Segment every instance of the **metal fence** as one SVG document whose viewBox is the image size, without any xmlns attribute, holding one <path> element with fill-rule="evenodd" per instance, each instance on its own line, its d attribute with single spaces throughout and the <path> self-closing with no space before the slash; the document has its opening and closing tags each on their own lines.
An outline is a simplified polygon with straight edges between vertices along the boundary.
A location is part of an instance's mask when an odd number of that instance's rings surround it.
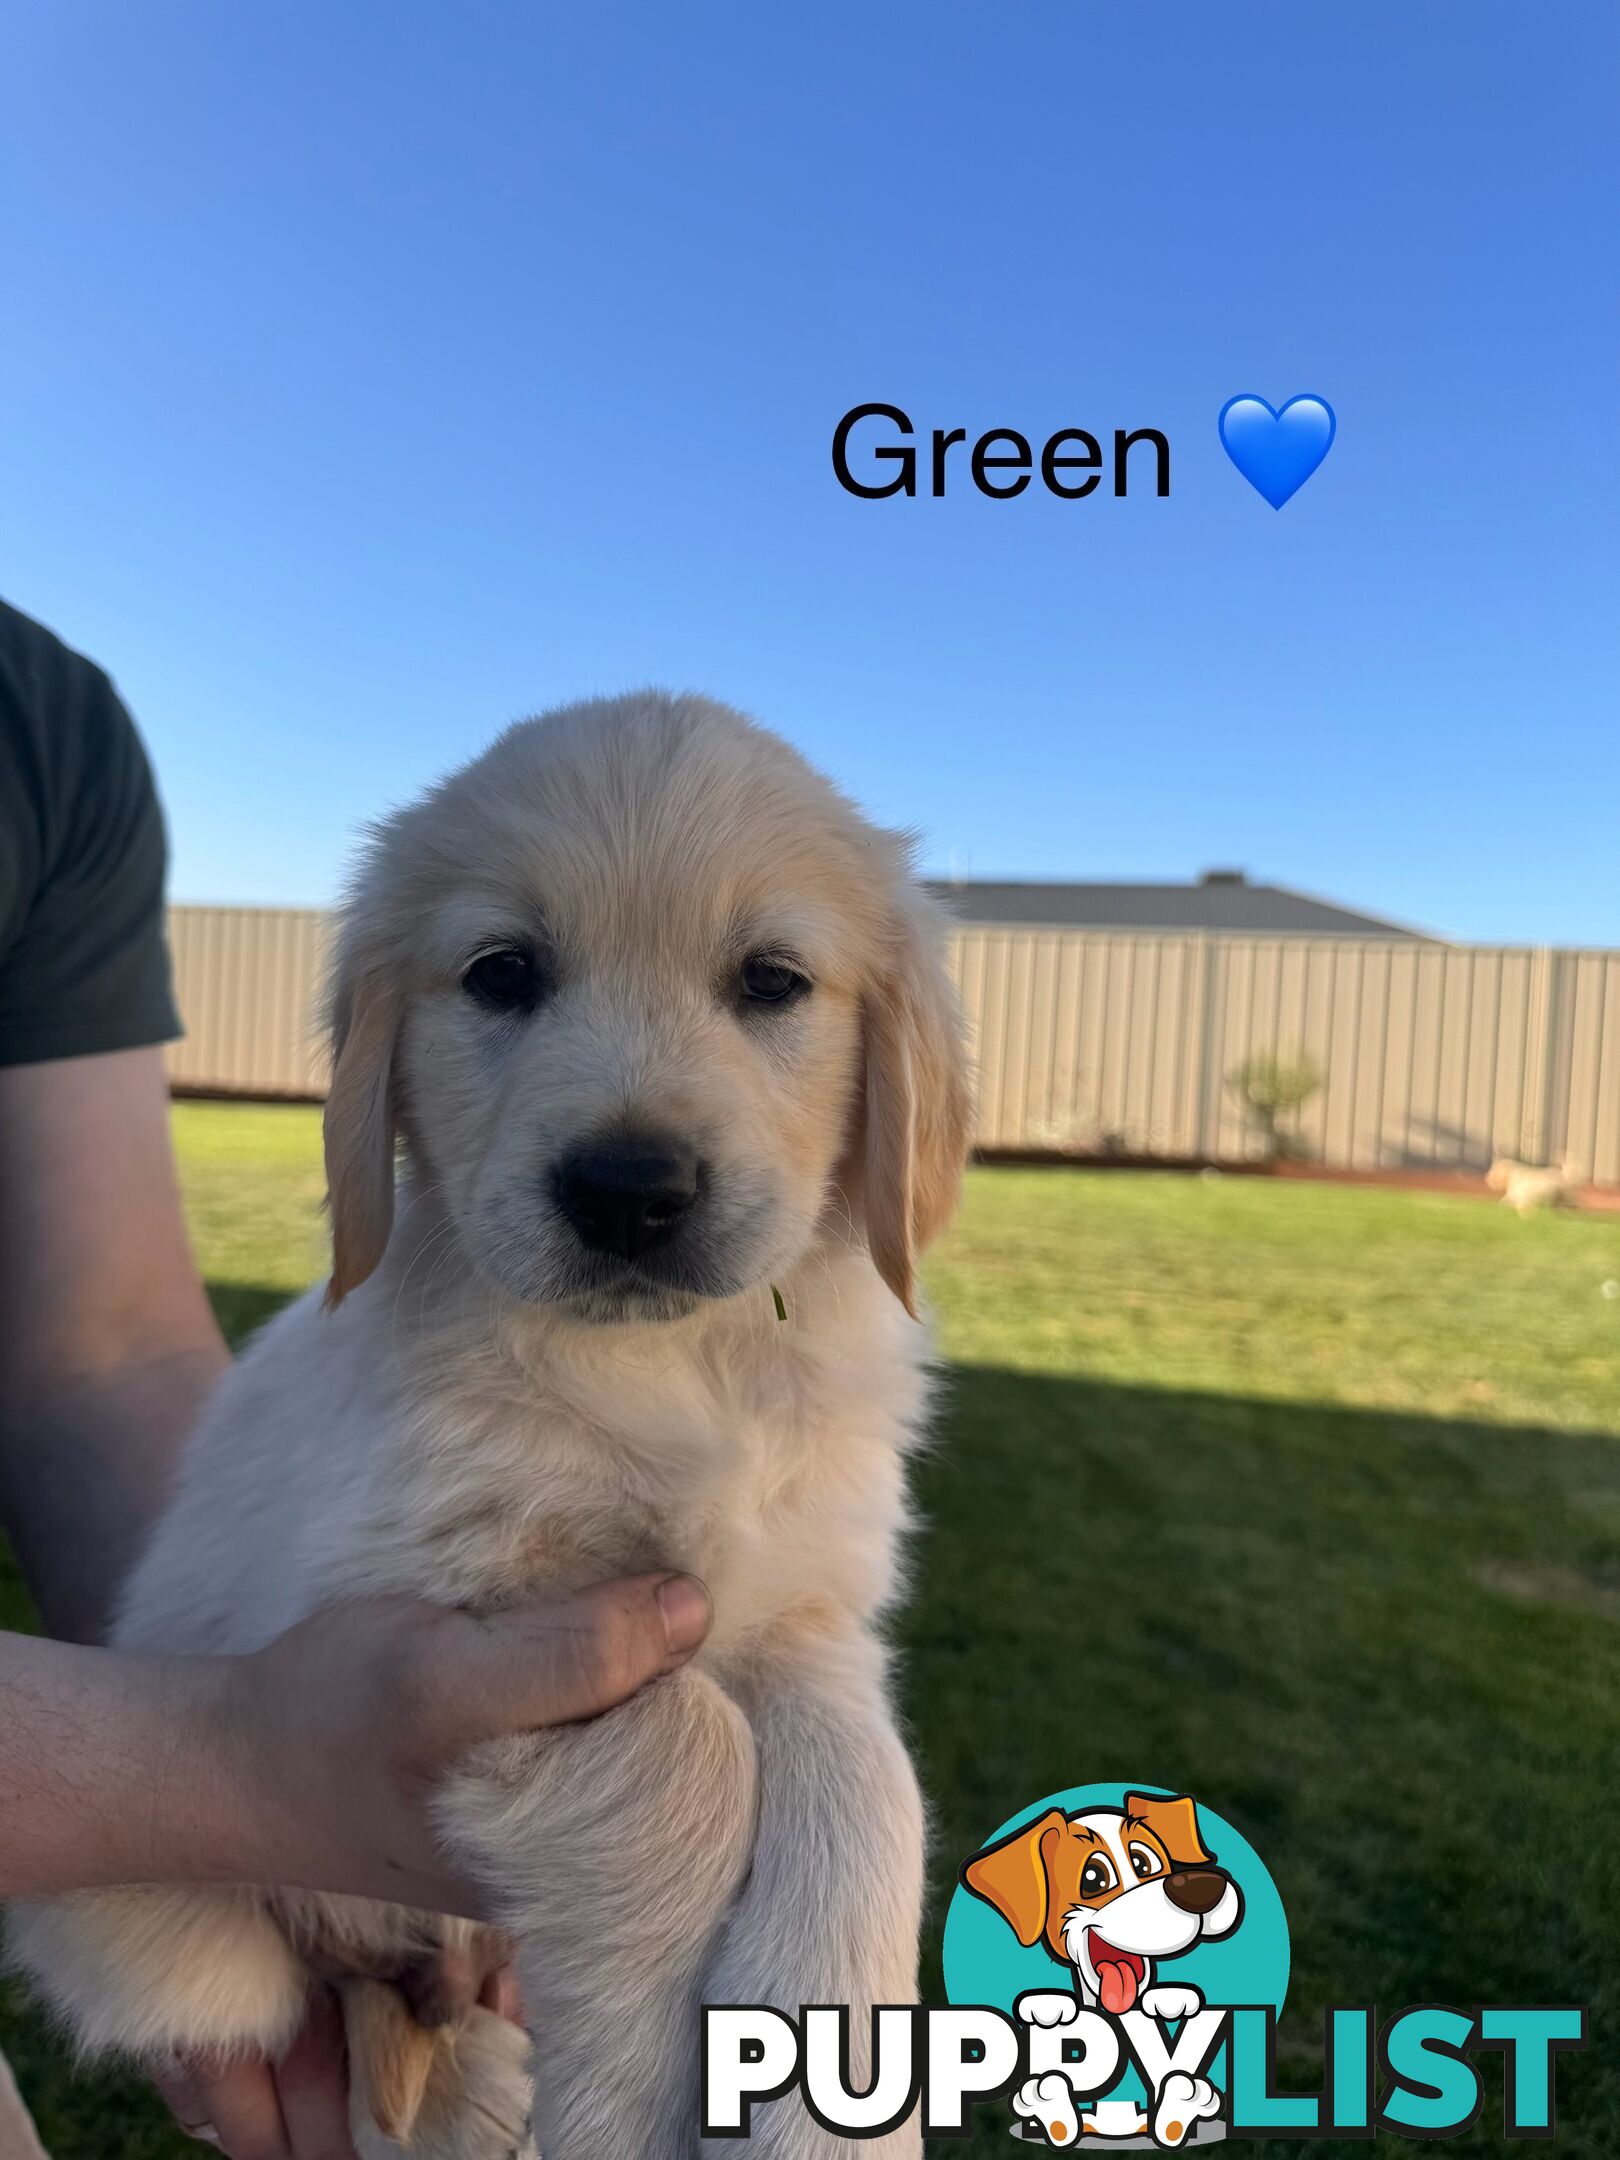
<svg viewBox="0 0 1620 2160">
<path fill-rule="evenodd" d="M 177 1000 L 187 1034 L 169 1050 L 170 1084 L 178 1090 L 258 1097 L 318 1098 L 325 1094 L 329 1066 L 318 1014 L 332 918 L 318 910 L 181 906 L 170 909 L 168 924 Z"/>
<path fill-rule="evenodd" d="M 1338 1169 L 1482 1170 L 1496 1153 L 1567 1164 L 1583 1180 L 1620 1186 L 1620 952 L 1446 946 L 1409 941 L 1080 933 L 1013 928 L 956 931 L 951 954 L 978 1066 L 978 1143 L 983 1149 L 1237 1162 L 1263 1152 L 1266 1140 L 1231 1079 L 1245 1061 L 1273 1057 L 1314 1065 L 1321 1084 L 1281 1125 L 1291 1151 Z M 170 914 L 178 993 L 189 1033 L 170 1055 L 177 1089 L 260 1096 L 319 1097 L 327 1069 L 316 1017 L 329 922 L 319 911 L 177 908 Z"/>
<path fill-rule="evenodd" d="M 1318 1089 L 1281 1123 L 1292 1152 L 1339 1169 L 1483 1169 L 1498 1152 L 1535 1162 L 1566 1159 L 1581 1179 L 1620 1184 L 1620 953 L 1442 946 L 1408 941 L 973 931 L 959 933 L 953 963 L 977 1047 L 980 1146 L 1232 1161 L 1262 1153 L 1266 1141 L 1231 1078 L 1250 1059 L 1308 1060 L 1322 1076 Z"/>
</svg>

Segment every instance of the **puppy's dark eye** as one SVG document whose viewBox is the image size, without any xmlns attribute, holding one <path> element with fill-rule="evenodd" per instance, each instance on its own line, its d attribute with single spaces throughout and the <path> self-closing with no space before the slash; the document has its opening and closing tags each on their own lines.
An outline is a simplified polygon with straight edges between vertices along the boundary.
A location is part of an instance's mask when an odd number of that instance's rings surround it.
<svg viewBox="0 0 1620 2160">
<path fill-rule="evenodd" d="M 1157 1855 L 1140 1843 L 1133 1843 L 1129 1847 L 1129 1857 L 1134 1872 L 1139 1880 L 1147 1880 L 1163 1872 Z"/>
<path fill-rule="evenodd" d="M 1115 1880 L 1112 1869 L 1107 1862 L 1100 1859 L 1092 1859 L 1085 1865 L 1080 1880 L 1081 1893 L 1088 1897 L 1096 1897 L 1113 1887 Z"/>
<path fill-rule="evenodd" d="M 807 978 L 788 962 L 768 955 L 752 955 L 744 962 L 741 973 L 741 991 L 745 1002 L 758 1005 L 784 1005 L 806 994 L 811 986 Z"/>
<path fill-rule="evenodd" d="M 543 986 L 540 971 L 533 955 L 519 948 L 509 948 L 487 953 L 472 963 L 462 978 L 462 987 L 482 1005 L 500 1011 L 531 1011 L 539 1001 Z"/>
</svg>

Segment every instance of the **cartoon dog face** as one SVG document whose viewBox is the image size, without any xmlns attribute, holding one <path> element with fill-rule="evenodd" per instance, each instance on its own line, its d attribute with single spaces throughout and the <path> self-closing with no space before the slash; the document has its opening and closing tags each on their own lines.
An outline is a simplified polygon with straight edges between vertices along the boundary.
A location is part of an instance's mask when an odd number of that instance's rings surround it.
<svg viewBox="0 0 1620 2160">
<path fill-rule="evenodd" d="M 1195 1804 L 1190 1797 L 1129 1794 L 1123 1808 L 1095 1808 L 1071 1817 L 1055 1809 L 975 1856 L 962 1872 L 964 1886 L 997 1909 L 1026 1947 L 1042 1941 L 1052 1959 L 1072 1966 L 1082 1998 L 1117 2016 L 1129 2011 L 1152 1982 L 1153 1961 L 1180 1955 L 1201 1939 L 1223 1938 L 1239 1926 L 1243 1910 L 1240 1890 L 1203 1844 Z"/>
</svg>

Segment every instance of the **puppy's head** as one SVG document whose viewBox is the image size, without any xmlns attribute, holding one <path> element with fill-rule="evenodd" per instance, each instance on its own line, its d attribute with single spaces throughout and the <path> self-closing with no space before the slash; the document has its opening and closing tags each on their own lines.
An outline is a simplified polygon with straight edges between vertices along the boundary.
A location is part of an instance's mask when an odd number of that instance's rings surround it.
<svg viewBox="0 0 1620 2160">
<path fill-rule="evenodd" d="M 963 1884 L 1002 1914 L 1026 1948 L 1040 1941 L 1055 1960 L 1073 1966 L 1086 1993 L 1115 2015 L 1130 2009 L 1150 1979 L 1151 1961 L 1181 1954 L 1200 1939 L 1230 1935 L 1242 1918 L 1241 1892 L 1203 1843 L 1195 1802 L 1187 1796 L 1132 1794 L 1121 1808 L 1098 1808 L 1070 1817 L 1055 1809 L 975 1856 L 963 1870 Z"/>
<path fill-rule="evenodd" d="M 390 1237 L 396 1136 L 434 1186 L 475 1269 L 508 1298 L 598 1320 L 674 1318 L 706 1300 L 761 1290 L 837 1223 L 856 1223 L 886 1284 L 912 1310 L 914 1260 L 952 1208 L 966 1146 L 968 1108 L 954 1003 L 942 967 L 938 922 L 910 878 L 904 841 L 872 827 L 784 743 L 707 700 L 648 694 L 575 706 L 510 729 L 486 754 L 376 831 L 342 923 L 332 1003 L 334 1074 L 325 1127 L 334 1234 L 333 1304 L 375 1269 Z"/>
</svg>

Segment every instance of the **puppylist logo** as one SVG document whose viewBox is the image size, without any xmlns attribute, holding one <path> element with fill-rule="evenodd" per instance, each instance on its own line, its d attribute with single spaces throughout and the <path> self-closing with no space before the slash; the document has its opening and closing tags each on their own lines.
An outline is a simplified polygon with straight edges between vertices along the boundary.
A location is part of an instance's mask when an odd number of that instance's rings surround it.
<svg viewBox="0 0 1620 2160">
<path fill-rule="evenodd" d="M 871 2074 L 862 2092 L 851 2090 L 848 2008 L 809 2005 L 795 2018 L 765 2007 L 707 2007 L 703 2014 L 703 2133 L 746 2140 L 754 2106 L 795 2091 L 824 2128 L 854 2140 L 884 2136 L 918 2109 L 927 2136 L 967 2136 L 974 2106 L 1006 2098 L 1014 2111 L 1013 2139 L 1051 2151 L 1177 2151 L 1235 2139 L 1372 2139 L 1384 2131 L 1419 2140 L 1453 2138 L 1477 2122 L 1485 2102 L 1477 2058 L 1493 2049 L 1505 2057 L 1504 2137 L 1515 2140 L 1554 2136 L 1557 2056 L 1586 2044 L 1586 2011 L 1575 2006 L 1411 2007 L 1381 2017 L 1373 2006 L 1331 2006 L 1325 2016 L 1321 2086 L 1314 2092 L 1281 2092 L 1276 2079 L 1277 2022 L 1289 1977 L 1289 1938 L 1281 1897 L 1257 1852 L 1229 1823 L 1187 1794 L 1091 1784 L 1052 1795 L 1003 1824 L 964 1865 L 946 1920 L 943 1956 L 948 2006 L 878 2008 L 871 2014 Z"/>
</svg>

